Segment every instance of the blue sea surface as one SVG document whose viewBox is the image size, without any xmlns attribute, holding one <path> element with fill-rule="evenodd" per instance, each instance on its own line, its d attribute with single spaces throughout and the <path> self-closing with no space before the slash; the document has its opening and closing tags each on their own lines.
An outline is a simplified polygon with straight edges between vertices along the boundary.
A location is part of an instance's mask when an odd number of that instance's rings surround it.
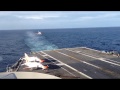
<svg viewBox="0 0 120 90">
<path fill-rule="evenodd" d="M 9 64 L 14 64 L 18 59 L 24 55 L 24 53 L 29 53 L 32 51 L 36 51 L 49 50 L 65 48 L 82 47 L 82 46 L 92 48 L 98 50 L 103 50 L 107 51 L 114 50 L 120 52 L 120 27 L 109 27 L 107 28 L 85 28 L 67 29 L 49 29 L 41 30 L 43 29 L 37 30 L 0 30 L 0 72 L 2 72 L 6 71 L 6 66 Z M 35 34 L 39 31 L 43 32 L 42 33 L 42 35 L 39 35 Z"/>
</svg>

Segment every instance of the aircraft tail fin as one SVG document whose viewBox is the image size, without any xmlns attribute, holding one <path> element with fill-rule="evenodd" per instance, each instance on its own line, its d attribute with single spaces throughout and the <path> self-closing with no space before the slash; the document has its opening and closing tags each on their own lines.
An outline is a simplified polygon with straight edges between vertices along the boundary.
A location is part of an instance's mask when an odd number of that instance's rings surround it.
<svg viewBox="0 0 120 90">
<path fill-rule="evenodd" d="M 29 59 L 29 56 L 25 53 L 24 52 L 25 58 L 25 59 L 28 63 Z"/>
</svg>

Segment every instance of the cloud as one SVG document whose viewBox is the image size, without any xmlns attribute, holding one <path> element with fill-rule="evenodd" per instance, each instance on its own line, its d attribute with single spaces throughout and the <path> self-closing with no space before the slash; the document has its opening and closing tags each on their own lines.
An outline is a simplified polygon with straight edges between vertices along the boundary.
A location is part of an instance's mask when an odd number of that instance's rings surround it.
<svg viewBox="0 0 120 90">
<path fill-rule="evenodd" d="M 119 15 L 120 17 L 120 13 L 108 13 L 110 14 L 105 14 L 93 16 L 82 16 L 77 18 L 77 20 L 82 21 L 91 20 L 95 20 L 96 19 L 97 20 L 106 19 L 119 18 L 120 18 Z"/>
<path fill-rule="evenodd" d="M 24 19 L 28 19 L 37 20 L 41 20 L 51 18 L 58 18 L 62 16 L 58 15 L 28 15 L 24 16 L 26 15 L 21 16 L 19 15 L 15 15 L 16 17 Z"/>
<path fill-rule="evenodd" d="M 15 16 L 22 19 L 43 19 L 43 17 L 37 16 Z"/>
<path fill-rule="evenodd" d="M 78 11 L 0 11 L 0 29 L 10 29 L 15 28 L 15 27 L 19 29 L 19 28 L 23 29 L 21 28 L 56 28 L 61 27 L 59 28 L 70 27 L 80 27 L 99 26 L 101 25 L 105 26 L 118 25 L 120 21 L 120 12 L 110 11 Z M 109 24 L 108 22 L 109 20 Z"/>
<path fill-rule="evenodd" d="M 16 12 L 10 11 L 0 11 L 0 17 L 12 17 L 20 19 L 27 19 L 31 20 L 29 19 L 34 20 L 41 20 L 51 18 L 58 18 L 62 16 L 64 16 L 62 12 L 57 12 L 53 11 L 55 12 L 51 11 L 52 12 L 48 11 L 49 12 L 43 11 L 14 11 Z"/>
</svg>

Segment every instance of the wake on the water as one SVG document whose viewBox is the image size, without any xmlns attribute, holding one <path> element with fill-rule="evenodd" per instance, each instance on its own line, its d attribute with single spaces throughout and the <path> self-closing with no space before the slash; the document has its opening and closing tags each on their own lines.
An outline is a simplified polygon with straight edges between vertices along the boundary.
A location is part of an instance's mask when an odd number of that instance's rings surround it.
<svg viewBox="0 0 120 90">
<path fill-rule="evenodd" d="M 49 50 L 57 49 L 58 47 L 47 40 L 44 35 L 37 35 L 36 33 L 32 32 L 28 31 L 30 32 L 25 33 L 27 34 L 27 39 L 26 37 L 25 42 L 27 45 L 31 50 L 32 51 L 36 51 Z"/>
</svg>

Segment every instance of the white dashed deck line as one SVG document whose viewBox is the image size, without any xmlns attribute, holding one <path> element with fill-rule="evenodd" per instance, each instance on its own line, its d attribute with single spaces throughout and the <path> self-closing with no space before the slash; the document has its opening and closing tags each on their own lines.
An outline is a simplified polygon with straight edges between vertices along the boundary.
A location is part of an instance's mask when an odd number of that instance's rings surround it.
<svg viewBox="0 0 120 90">
<path fill-rule="evenodd" d="M 120 62 L 110 59 L 104 58 L 102 58 L 102 59 L 113 62 L 119 64 L 120 64 Z M 73 51 L 72 52 L 78 53 L 81 54 L 79 53 L 86 54 L 81 51 Z M 66 49 L 67 50 L 71 51 L 72 50 Z M 100 58 L 102 57 L 96 56 Z M 89 54 L 91 56 L 93 55 L 91 55 Z M 94 55 L 93 57 L 95 57 Z M 88 54 L 87 54 L 87 55 L 88 55 Z"/>
<path fill-rule="evenodd" d="M 63 55 L 74 59 L 81 62 L 94 67 L 96 68 L 100 68 L 99 69 L 101 68 L 97 66 L 89 63 L 76 58 L 66 54 L 62 53 L 58 51 L 55 51 Z"/>
<path fill-rule="evenodd" d="M 44 57 L 48 55 L 40 55 Z"/>
<path fill-rule="evenodd" d="M 120 65 L 112 62 L 109 62 L 109 61 L 104 60 L 105 58 L 104 59 L 101 57 L 101 58 L 93 57 L 94 56 L 88 55 L 88 54 L 78 53 L 78 54 L 84 55 L 84 56 L 90 57 L 95 59 L 103 61 L 103 62 L 107 62 L 107 63 L 113 64 L 113 65 L 120 66 Z M 69 50 L 69 49 L 65 49 L 69 51 L 74 52 L 75 51 Z M 77 53 L 77 52 L 76 53 Z"/>
<path fill-rule="evenodd" d="M 64 63 L 65 67 L 66 66 L 71 69 L 84 76 L 90 79 L 93 79 L 91 77 L 83 73 L 72 67 Z M 53 57 L 42 51 L 41 52 L 43 53 L 56 60 L 62 63 L 64 62 L 62 62 L 59 60 Z"/>
<path fill-rule="evenodd" d="M 82 70 L 86 71 L 88 70 L 84 69 Z"/>
<path fill-rule="evenodd" d="M 89 48 L 85 47 L 82 47 L 93 51 L 101 52 L 101 51 Z"/>
</svg>

